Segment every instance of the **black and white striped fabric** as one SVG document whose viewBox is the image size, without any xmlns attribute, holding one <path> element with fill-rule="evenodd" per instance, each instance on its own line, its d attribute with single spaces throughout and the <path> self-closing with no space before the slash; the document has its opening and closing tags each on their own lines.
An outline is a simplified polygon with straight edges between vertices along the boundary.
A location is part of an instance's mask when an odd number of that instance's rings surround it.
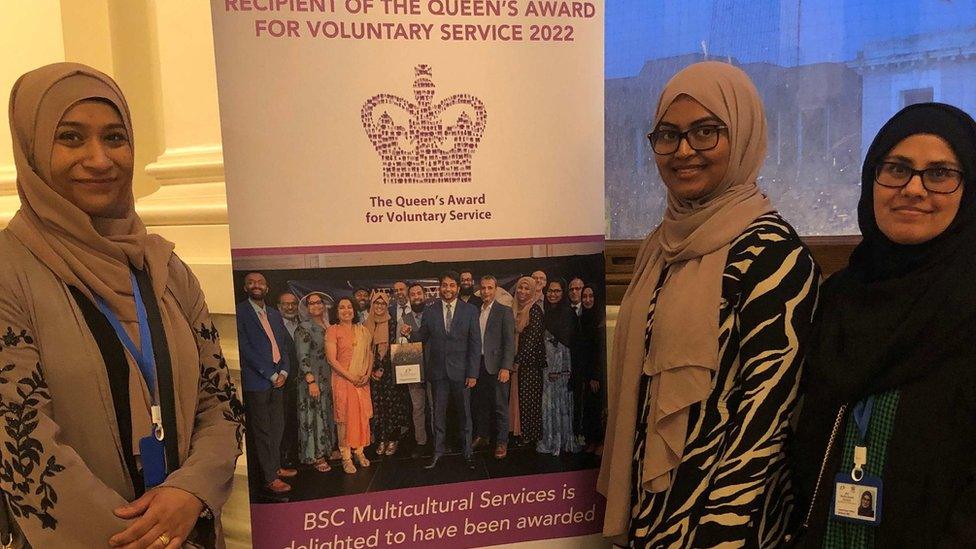
<svg viewBox="0 0 976 549">
<path fill-rule="evenodd" d="M 691 409 L 685 453 L 667 492 L 653 493 L 642 489 L 641 469 L 649 407 L 648 394 L 649 377 L 643 376 L 640 393 L 642 409 L 638 422 L 635 449 L 630 536 L 632 546 L 660 548 L 748 547 L 775 547 L 780 544 L 793 503 L 787 458 L 791 433 L 790 420 L 797 403 L 802 357 L 816 304 L 820 272 L 792 227 L 775 212 L 758 217 L 731 245 L 723 281 L 720 311 L 720 367 L 713 379 L 713 390 L 707 401 Z M 649 344 L 658 294 L 669 273 L 665 269 L 650 302 L 645 345 Z"/>
</svg>

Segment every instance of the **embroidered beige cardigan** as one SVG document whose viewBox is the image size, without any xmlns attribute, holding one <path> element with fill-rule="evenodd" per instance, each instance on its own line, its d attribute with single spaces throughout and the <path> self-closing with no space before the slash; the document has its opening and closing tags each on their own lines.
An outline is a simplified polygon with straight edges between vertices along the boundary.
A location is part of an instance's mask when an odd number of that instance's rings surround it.
<svg viewBox="0 0 976 549">
<path fill-rule="evenodd" d="M 99 349 L 68 287 L 7 231 L 0 231 L 0 452 L 0 488 L 6 498 L 20 546 L 24 539 L 34 547 L 106 547 L 108 538 L 126 528 L 128 522 L 114 516 L 113 509 L 135 497 L 132 481 L 126 468 L 106 368 Z M 217 515 L 218 547 L 223 545 L 219 530 L 219 512 L 229 495 L 242 433 L 242 410 L 228 373 L 200 285 L 188 267 L 174 253 L 169 262 L 169 276 L 164 295 L 157 297 L 169 341 L 184 339 L 190 330 L 196 348 L 175 350 L 172 357 L 176 401 L 180 466 L 163 484 L 184 489 L 200 498 Z"/>
</svg>

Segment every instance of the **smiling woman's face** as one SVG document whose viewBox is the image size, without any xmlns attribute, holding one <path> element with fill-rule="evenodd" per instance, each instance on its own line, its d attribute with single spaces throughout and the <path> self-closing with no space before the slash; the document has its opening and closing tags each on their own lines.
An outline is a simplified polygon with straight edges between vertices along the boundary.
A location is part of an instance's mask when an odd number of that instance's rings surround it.
<svg viewBox="0 0 976 549">
<path fill-rule="evenodd" d="M 112 106 L 101 101 L 86 100 L 75 104 L 64 114 L 56 130 L 51 156 L 51 184 L 53 189 L 91 217 L 121 218 L 128 214 L 130 206 L 129 196 L 133 174 L 133 152 L 128 134 L 119 113 Z"/>
<path fill-rule="evenodd" d="M 337 304 L 337 316 L 341 322 L 348 323 L 352 321 L 355 312 L 351 300 L 348 298 L 342 298 Z"/>
<path fill-rule="evenodd" d="M 703 131 L 717 131 L 719 134 L 716 146 L 708 150 L 697 151 L 692 148 L 686 139 L 681 139 L 676 150 L 670 154 L 655 154 L 655 160 L 663 182 L 672 194 L 683 200 L 698 200 L 713 192 L 723 180 L 729 166 L 730 146 L 727 129 L 708 130 L 726 124 L 694 99 L 686 95 L 681 95 L 672 102 L 654 131 L 669 130 L 683 133 L 697 128 Z"/>
<path fill-rule="evenodd" d="M 914 175 L 904 187 L 896 188 L 887 187 L 874 183 L 873 188 L 874 213 L 879 229 L 893 242 L 907 245 L 924 243 L 936 237 L 946 230 L 957 214 L 965 184 L 961 185 L 955 192 L 948 194 L 933 193 L 925 189 L 919 175 Z M 957 157 L 946 141 L 936 135 L 926 134 L 917 134 L 908 137 L 897 144 L 882 160 L 886 162 L 897 162 L 915 170 L 939 167 L 962 170 Z"/>
</svg>

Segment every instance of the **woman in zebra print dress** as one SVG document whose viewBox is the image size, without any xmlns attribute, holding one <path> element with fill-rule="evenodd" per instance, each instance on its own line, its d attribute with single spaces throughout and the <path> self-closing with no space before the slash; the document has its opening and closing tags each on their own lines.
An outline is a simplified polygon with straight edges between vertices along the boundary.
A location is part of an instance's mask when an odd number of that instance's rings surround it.
<svg viewBox="0 0 976 549">
<path fill-rule="evenodd" d="M 762 104 L 755 88 L 743 71 L 723 63 L 704 62 L 681 70 L 662 91 L 650 139 L 662 179 L 668 189 L 668 209 L 662 222 L 641 247 L 632 282 L 621 305 L 609 374 L 609 419 L 605 453 L 598 486 L 608 499 L 604 534 L 633 547 L 775 547 L 782 541 L 792 506 L 788 462 L 790 420 L 796 405 L 802 356 L 817 297 L 819 271 L 797 234 L 775 211 L 755 183 L 765 155 L 766 133 Z"/>
</svg>

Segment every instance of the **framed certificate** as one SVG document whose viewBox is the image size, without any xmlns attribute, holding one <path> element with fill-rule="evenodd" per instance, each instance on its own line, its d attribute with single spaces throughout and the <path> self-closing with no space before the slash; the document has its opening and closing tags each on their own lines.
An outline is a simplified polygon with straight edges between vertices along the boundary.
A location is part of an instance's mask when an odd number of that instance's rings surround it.
<svg viewBox="0 0 976 549">
<path fill-rule="evenodd" d="M 391 345 L 391 362 L 394 368 L 395 374 L 395 379 L 397 384 L 407 384 L 423 382 L 423 348 L 420 342 L 413 343 L 399 343 Z"/>
</svg>

